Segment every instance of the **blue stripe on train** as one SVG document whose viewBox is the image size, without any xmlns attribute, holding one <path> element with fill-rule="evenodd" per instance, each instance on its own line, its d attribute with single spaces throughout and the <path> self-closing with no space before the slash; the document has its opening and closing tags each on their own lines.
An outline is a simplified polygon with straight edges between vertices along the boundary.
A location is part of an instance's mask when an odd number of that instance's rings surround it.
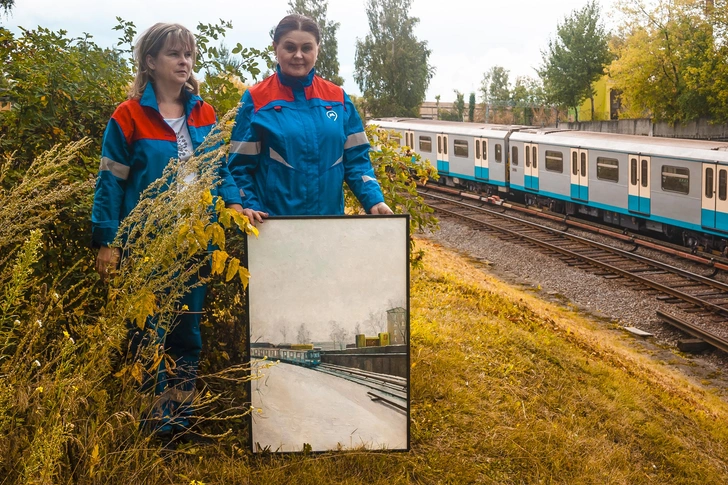
<svg viewBox="0 0 728 485">
<path fill-rule="evenodd" d="M 475 178 L 478 179 L 483 179 L 488 180 L 489 178 L 489 168 L 475 167 Z"/>
<path fill-rule="evenodd" d="M 587 201 L 589 200 L 589 190 L 588 186 L 584 186 L 575 184 L 571 184 L 570 189 L 570 195 L 572 199 Z"/>
<path fill-rule="evenodd" d="M 649 215 L 651 212 L 651 199 L 649 198 L 630 195 L 628 197 L 628 211 L 636 212 Z"/>
</svg>

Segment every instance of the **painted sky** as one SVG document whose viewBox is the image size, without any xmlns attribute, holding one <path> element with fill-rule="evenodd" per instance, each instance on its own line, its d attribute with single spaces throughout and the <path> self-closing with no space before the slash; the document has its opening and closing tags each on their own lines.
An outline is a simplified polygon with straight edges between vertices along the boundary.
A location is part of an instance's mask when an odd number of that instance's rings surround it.
<svg viewBox="0 0 728 485">
<path fill-rule="evenodd" d="M 303 322 L 310 332 L 312 341 L 329 341 L 332 328 L 330 322 L 335 322 L 348 332 L 349 340 L 353 343 L 357 323 L 362 332 L 375 335 L 365 322 L 372 313 L 383 313 L 395 306 L 407 306 L 407 227 L 406 218 L 348 217 L 342 218 L 269 220 L 260 226 L 260 237 L 249 239 L 250 301 L 251 334 L 253 341 L 278 343 L 284 341 L 296 343 L 297 329 Z M 279 329 L 285 327 L 288 333 L 285 338 Z"/>
<path fill-rule="evenodd" d="M 421 19 L 415 33 L 420 40 L 426 40 L 432 52 L 430 59 L 436 71 L 427 93 L 427 101 L 440 94 L 442 101 L 453 101 L 455 88 L 467 95 L 479 89 L 484 73 L 491 67 L 498 65 L 509 69 L 511 81 L 521 75 L 536 77 L 535 68 L 541 64 L 541 52 L 555 35 L 556 25 L 574 10 L 584 7 L 586 0 L 562 0 L 558 2 L 546 2 L 539 0 L 524 0 L 513 2 L 498 2 L 470 0 L 413 0 L 410 15 Z M 212 23 L 221 19 L 233 21 L 233 28 L 225 42 L 230 46 L 239 42 L 246 46 L 262 48 L 270 43 L 269 31 L 287 13 L 288 0 L 251 1 L 209 0 L 198 2 L 162 0 L 149 1 L 129 0 L 122 2 L 90 0 L 16 0 L 16 5 L 9 17 L 0 20 L 0 24 L 17 32 L 19 26 L 30 28 L 41 26 L 55 30 L 66 29 L 71 35 L 92 34 L 99 46 L 114 46 L 119 33 L 113 30 L 117 16 L 135 23 L 139 32 L 158 21 L 179 22 L 193 29 L 199 22 Z M 328 18 L 341 23 L 338 33 L 339 59 L 346 92 L 357 95 L 360 91 L 353 78 L 356 41 L 365 37 L 369 30 L 364 0 L 329 0 Z M 601 0 L 605 24 L 610 25 L 609 16 L 615 0 Z"/>
</svg>

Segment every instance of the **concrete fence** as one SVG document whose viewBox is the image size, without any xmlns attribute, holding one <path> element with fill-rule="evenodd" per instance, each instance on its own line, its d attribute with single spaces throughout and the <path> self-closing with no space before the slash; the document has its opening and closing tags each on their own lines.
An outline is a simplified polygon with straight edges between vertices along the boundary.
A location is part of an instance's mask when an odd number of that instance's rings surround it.
<svg viewBox="0 0 728 485">
<path fill-rule="evenodd" d="M 407 377 L 408 366 L 407 365 L 407 345 L 391 345 L 380 347 L 369 347 L 332 351 L 321 351 L 321 362 L 355 368 L 366 371 L 403 377 Z"/>
<path fill-rule="evenodd" d="M 728 124 L 711 124 L 706 118 L 684 124 L 671 125 L 666 122 L 653 123 L 650 119 L 629 119 L 627 120 L 595 121 L 587 122 L 558 122 L 556 127 L 567 129 L 609 133 L 676 138 L 728 141 Z"/>
</svg>

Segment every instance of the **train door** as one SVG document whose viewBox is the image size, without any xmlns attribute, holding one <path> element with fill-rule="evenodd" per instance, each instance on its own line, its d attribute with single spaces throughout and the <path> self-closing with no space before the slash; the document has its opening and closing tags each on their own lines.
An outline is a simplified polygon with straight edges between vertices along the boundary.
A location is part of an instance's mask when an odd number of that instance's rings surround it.
<svg viewBox="0 0 728 485">
<path fill-rule="evenodd" d="M 414 137 L 414 132 L 406 129 L 405 134 L 405 144 L 408 148 L 407 154 L 411 154 L 412 159 L 414 160 L 414 142 L 415 144 Z"/>
<path fill-rule="evenodd" d="M 414 132 L 412 131 L 405 131 L 405 145 L 411 149 L 412 151 L 414 148 Z"/>
<path fill-rule="evenodd" d="M 474 174 L 476 178 L 487 180 L 489 179 L 488 150 L 488 141 L 484 138 L 475 138 L 475 167 Z"/>
<path fill-rule="evenodd" d="M 437 159 L 438 157 L 437 166 L 438 172 L 442 172 L 449 173 L 448 145 L 448 135 L 444 134 L 438 134 L 437 139 Z"/>
<path fill-rule="evenodd" d="M 648 215 L 651 213 L 651 193 L 650 172 L 651 158 L 639 155 L 629 155 L 629 191 L 628 210 L 632 212 Z"/>
<path fill-rule="evenodd" d="M 524 187 L 527 189 L 537 191 L 539 188 L 538 161 L 538 145 L 534 144 L 524 143 L 524 153 L 525 157 L 524 164 Z"/>
<path fill-rule="evenodd" d="M 588 150 L 573 148 L 571 150 L 571 198 L 583 201 L 589 201 L 588 163 Z"/>
<path fill-rule="evenodd" d="M 716 164 L 707 163 L 703 165 L 703 189 L 702 200 L 701 223 L 703 227 L 728 232 L 728 167 L 721 166 Z"/>
</svg>

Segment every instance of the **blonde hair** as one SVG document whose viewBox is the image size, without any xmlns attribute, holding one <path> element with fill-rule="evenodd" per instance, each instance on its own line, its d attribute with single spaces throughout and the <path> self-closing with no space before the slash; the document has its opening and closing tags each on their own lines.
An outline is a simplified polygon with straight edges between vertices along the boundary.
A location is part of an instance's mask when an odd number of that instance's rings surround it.
<svg viewBox="0 0 728 485">
<path fill-rule="evenodd" d="M 134 47 L 133 55 L 136 66 L 136 73 L 135 78 L 130 87 L 128 94 L 128 99 L 140 99 L 149 81 L 154 82 L 153 73 L 147 65 L 146 58 L 150 55 L 155 58 L 169 41 L 175 46 L 183 46 L 192 51 L 193 67 L 196 60 L 197 51 L 194 35 L 182 25 L 174 23 L 156 23 L 140 35 Z M 193 94 L 199 94 L 199 83 L 191 72 L 183 88 Z"/>
</svg>

